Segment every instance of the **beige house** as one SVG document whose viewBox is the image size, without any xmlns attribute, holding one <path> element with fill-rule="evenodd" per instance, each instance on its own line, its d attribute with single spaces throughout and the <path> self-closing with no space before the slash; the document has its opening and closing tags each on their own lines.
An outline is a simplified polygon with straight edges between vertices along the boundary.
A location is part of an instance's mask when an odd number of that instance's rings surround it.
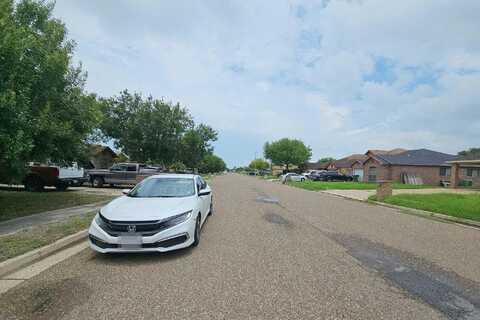
<svg viewBox="0 0 480 320">
<path fill-rule="evenodd" d="M 89 167 L 97 169 L 106 169 L 111 167 L 115 161 L 117 155 L 110 147 L 106 146 L 98 145 L 94 144 L 89 146 Z"/>
</svg>

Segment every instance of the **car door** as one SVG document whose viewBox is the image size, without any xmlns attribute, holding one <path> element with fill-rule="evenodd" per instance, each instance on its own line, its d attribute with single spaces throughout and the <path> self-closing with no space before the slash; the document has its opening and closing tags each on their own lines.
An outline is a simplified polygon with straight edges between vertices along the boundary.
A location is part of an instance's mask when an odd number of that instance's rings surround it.
<svg viewBox="0 0 480 320">
<path fill-rule="evenodd" d="M 110 169 L 109 175 L 105 177 L 105 182 L 108 183 L 115 184 L 119 184 L 123 183 L 125 171 L 126 169 L 126 165 L 122 164 L 115 164 L 117 165 L 113 165 Z"/>
<path fill-rule="evenodd" d="M 124 183 L 127 184 L 134 184 L 136 183 L 137 171 L 137 165 L 135 164 L 127 164 L 124 179 Z"/>
</svg>

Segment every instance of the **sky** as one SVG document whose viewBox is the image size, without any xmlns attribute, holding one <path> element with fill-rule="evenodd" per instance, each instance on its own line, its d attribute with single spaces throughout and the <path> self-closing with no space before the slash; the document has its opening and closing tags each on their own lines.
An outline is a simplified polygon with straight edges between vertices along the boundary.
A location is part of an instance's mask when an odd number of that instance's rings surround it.
<svg viewBox="0 0 480 320">
<path fill-rule="evenodd" d="M 329 155 L 338 158 L 354 153 L 365 153 L 367 149 L 424 148 L 449 153 L 480 146 L 480 0 L 391 0 L 351 0 L 291 1 L 271 0 L 233 1 L 213 0 L 197 1 L 57 0 L 54 15 L 65 22 L 71 39 L 76 41 L 75 62 L 81 62 L 88 73 L 87 90 L 105 96 L 114 95 L 125 89 L 179 103 L 189 109 L 196 121 L 210 125 L 220 133 L 214 151 L 225 160 L 230 167 L 246 165 L 256 156 L 263 156 L 263 143 L 285 137 L 301 139 L 312 148 L 312 161 Z"/>
</svg>

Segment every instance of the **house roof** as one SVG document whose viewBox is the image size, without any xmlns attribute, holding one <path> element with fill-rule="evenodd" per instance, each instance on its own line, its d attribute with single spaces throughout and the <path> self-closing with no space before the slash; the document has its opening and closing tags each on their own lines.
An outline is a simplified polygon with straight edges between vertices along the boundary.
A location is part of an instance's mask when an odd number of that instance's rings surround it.
<svg viewBox="0 0 480 320">
<path fill-rule="evenodd" d="M 354 154 L 347 157 L 334 161 L 333 164 L 336 168 L 349 168 L 354 164 L 357 162 L 361 162 L 362 163 L 368 158 L 366 155 L 362 154 Z"/>
<path fill-rule="evenodd" d="M 116 157 L 117 155 L 110 147 L 96 144 L 90 144 L 89 147 L 90 154 L 91 156 L 95 156 L 103 152 L 107 152 L 111 154 L 113 156 L 111 157 Z"/>
<path fill-rule="evenodd" d="M 372 149 L 367 151 L 366 154 L 367 155 L 393 155 L 402 153 L 408 151 L 408 150 L 401 148 L 394 148 L 396 149 L 388 150 L 384 150 Z"/>
<path fill-rule="evenodd" d="M 331 162 L 323 162 L 317 161 L 319 162 L 307 162 L 306 164 L 306 168 L 308 169 L 315 170 L 326 169 L 330 163 Z"/>
<path fill-rule="evenodd" d="M 426 149 L 419 149 L 415 150 L 408 150 L 404 152 L 395 154 L 376 154 L 371 157 L 385 164 L 394 165 L 407 165 L 430 166 L 448 166 L 447 161 L 451 161 L 456 160 L 458 156 L 447 154 Z"/>
</svg>

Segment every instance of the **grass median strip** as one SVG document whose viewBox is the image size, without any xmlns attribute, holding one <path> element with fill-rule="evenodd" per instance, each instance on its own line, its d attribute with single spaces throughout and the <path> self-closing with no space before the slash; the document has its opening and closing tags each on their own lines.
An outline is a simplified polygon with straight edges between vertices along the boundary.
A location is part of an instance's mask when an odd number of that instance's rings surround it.
<svg viewBox="0 0 480 320">
<path fill-rule="evenodd" d="M 291 182 L 288 184 L 296 187 L 314 191 L 321 190 L 374 190 L 378 187 L 376 183 L 357 182 L 328 182 L 307 180 L 302 182 Z M 425 185 L 410 185 L 397 183 L 393 183 L 393 189 L 419 189 L 434 188 L 433 186 Z"/>
<path fill-rule="evenodd" d="M 460 218 L 480 221 L 480 193 L 476 194 L 434 193 L 436 194 L 401 194 L 392 196 L 385 199 L 384 202 L 389 204 L 432 212 L 444 214 Z M 368 199 L 375 201 L 377 197 L 373 196 Z"/>
<path fill-rule="evenodd" d="M 105 195 L 89 194 L 76 191 L 56 192 L 58 191 L 36 192 L 14 191 L 8 191 L 0 190 L 0 221 L 3 221 L 32 214 L 53 210 L 83 205 L 113 199 L 114 197 Z"/>
<path fill-rule="evenodd" d="M 62 238 L 88 228 L 92 219 L 95 215 L 95 211 L 81 216 L 77 216 L 63 222 L 43 225 L 24 230 L 14 234 L 0 237 L 0 262 L 12 258 L 54 242 Z"/>
</svg>

